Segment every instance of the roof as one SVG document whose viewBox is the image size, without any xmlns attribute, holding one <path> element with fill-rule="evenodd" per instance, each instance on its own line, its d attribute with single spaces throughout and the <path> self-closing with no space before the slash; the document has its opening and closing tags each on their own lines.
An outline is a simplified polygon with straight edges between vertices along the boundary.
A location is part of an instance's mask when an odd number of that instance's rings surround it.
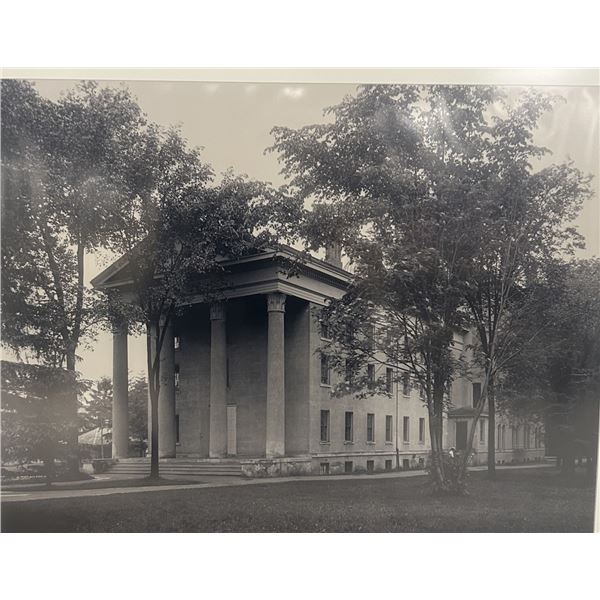
<svg viewBox="0 0 600 600">
<path fill-rule="evenodd" d="M 475 417 L 477 413 L 477 409 L 472 407 L 464 406 L 463 407 L 459 407 L 452 409 L 448 410 L 448 417 L 450 418 L 471 417 Z M 482 411 L 481 416 L 487 416 L 487 413 L 484 411 Z"/>
<path fill-rule="evenodd" d="M 268 249 L 236 259 L 224 257 L 220 260 L 221 265 L 227 269 L 228 284 L 224 291 L 224 297 L 230 298 L 277 291 L 292 295 L 322 304 L 327 297 L 338 297 L 351 281 L 352 275 L 349 271 L 286 245 L 282 245 L 276 249 Z M 131 264 L 131 254 L 126 254 L 113 263 L 92 280 L 92 285 L 97 289 L 124 288 L 134 283 L 126 268 Z M 197 296 L 191 291 L 184 304 L 202 302 L 202 295 Z M 286 269 L 285 261 L 298 267 Z"/>
<path fill-rule="evenodd" d="M 78 443 L 82 445 L 102 445 L 102 439 L 104 440 L 104 444 L 110 443 L 112 429 L 108 428 L 103 428 L 102 430 L 99 428 L 95 428 L 78 436 Z"/>
</svg>

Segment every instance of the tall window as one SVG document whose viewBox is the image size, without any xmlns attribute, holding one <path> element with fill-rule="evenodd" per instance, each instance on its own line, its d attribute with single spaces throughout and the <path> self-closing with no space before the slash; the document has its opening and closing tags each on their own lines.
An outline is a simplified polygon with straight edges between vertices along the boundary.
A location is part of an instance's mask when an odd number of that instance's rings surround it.
<svg viewBox="0 0 600 600">
<path fill-rule="evenodd" d="M 481 444 L 485 444 L 485 436 L 486 426 L 485 422 L 482 418 L 479 422 L 479 439 Z"/>
<path fill-rule="evenodd" d="M 368 412 L 367 417 L 367 442 L 374 442 L 375 440 L 374 423 L 374 414 Z"/>
<path fill-rule="evenodd" d="M 425 419 L 423 418 L 419 418 L 419 443 L 424 443 L 425 439 Z"/>
<path fill-rule="evenodd" d="M 385 441 L 388 442 L 392 442 L 393 432 L 393 419 L 392 415 L 386 415 L 385 424 L 386 424 L 385 429 Z"/>
<path fill-rule="evenodd" d="M 501 425 L 498 425 L 497 427 L 496 438 L 496 448 L 499 449 L 501 448 Z"/>
<path fill-rule="evenodd" d="M 375 382 L 375 365 L 373 364 L 369 364 L 367 365 L 367 369 L 368 383 L 369 387 L 373 387 Z"/>
<path fill-rule="evenodd" d="M 176 444 L 180 444 L 180 422 L 179 413 L 175 415 L 176 435 Z"/>
<path fill-rule="evenodd" d="M 502 450 L 504 450 L 506 446 L 505 441 L 506 426 L 504 425 L 502 425 L 501 430 L 501 446 Z"/>
<path fill-rule="evenodd" d="M 327 322 L 321 319 L 320 324 L 320 335 L 321 339 L 328 340 L 330 339 L 330 330 L 329 326 Z"/>
<path fill-rule="evenodd" d="M 367 350 L 371 352 L 374 350 L 375 346 L 376 330 L 374 325 L 368 325 L 366 333 L 366 338 Z"/>
<path fill-rule="evenodd" d="M 524 447 L 529 449 L 530 445 L 530 428 L 527 424 L 524 428 Z"/>
<path fill-rule="evenodd" d="M 393 392 L 393 369 L 388 367 L 387 369 L 386 367 L 386 390 L 389 394 Z"/>
<path fill-rule="evenodd" d="M 329 363 L 329 358 L 326 354 L 321 354 L 321 383 L 324 384 L 329 385 L 331 381 L 331 375 Z"/>
<path fill-rule="evenodd" d="M 345 412 L 345 442 L 353 442 L 353 412 Z"/>
<path fill-rule="evenodd" d="M 320 415 L 320 442 L 329 442 L 330 440 L 329 434 L 330 426 L 330 410 L 321 410 Z"/>
<path fill-rule="evenodd" d="M 405 442 L 409 442 L 410 440 L 410 433 L 409 428 L 410 424 L 408 416 L 404 416 L 406 417 L 403 417 L 403 441 Z"/>
<path fill-rule="evenodd" d="M 351 361 L 347 359 L 345 362 L 345 382 L 348 384 L 352 384 L 353 380 L 353 369 Z"/>
<path fill-rule="evenodd" d="M 406 397 L 410 395 L 410 375 L 409 373 L 405 373 L 402 375 L 403 393 Z"/>
<path fill-rule="evenodd" d="M 477 406 L 480 400 L 481 396 L 481 383 L 477 382 L 472 384 L 473 408 Z"/>
</svg>

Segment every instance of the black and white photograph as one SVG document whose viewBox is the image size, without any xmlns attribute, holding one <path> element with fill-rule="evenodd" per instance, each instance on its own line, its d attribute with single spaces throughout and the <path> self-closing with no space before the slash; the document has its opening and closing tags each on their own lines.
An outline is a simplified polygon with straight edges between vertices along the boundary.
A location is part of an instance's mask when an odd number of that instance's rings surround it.
<svg viewBox="0 0 600 600">
<path fill-rule="evenodd" d="M 292 70 L 290 80 L 93 77 L 5 77 L 1 80 L 2 276 L 1 528 L 3 532 L 466 533 L 581 533 L 594 531 L 600 391 L 599 90 L 597 84 L 449 83 L 430 81 L 376 81 L 305 81 Z"/>
</svg>

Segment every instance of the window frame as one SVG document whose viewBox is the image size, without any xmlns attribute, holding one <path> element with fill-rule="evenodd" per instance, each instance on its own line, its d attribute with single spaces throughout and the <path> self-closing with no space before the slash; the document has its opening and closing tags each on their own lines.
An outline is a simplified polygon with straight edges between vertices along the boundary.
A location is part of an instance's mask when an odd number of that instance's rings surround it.
<svg viewBox="0 0 600 600">
<path fill-rule="evenodd" d="M 326 353 L 321 353 L 320 365 L 321 369 L 320 374 L 320 385 L 330 387 L 331 385 L 331 367 L 329 363 L 329 355 L 325 354 Z M 324 373 L 326 373 L 326 381 L 323 380 Z M 324 372 L 324 364 L 326 369 Z"/>
<path fill-rule="evenodd" d="M 345 411 L 344 416 L 344 444 L 350 444 L 354 443 L 354 435 L 353 418 L 354 414 L 353 411 Z"/>
<path fill-rule="evenodd" d="M 390 394 L 392 394 L 394 390 L 394 369 L 390 367 L 386 367 L 386 391 Z"/>
<path fill-rule="evenodd" d="M 403 416 L 403 443 L 407 444 L 410 443 L 410 417 L 408 416 Z"/>
<path fill-rule="evenodd" d="M 367 413 L 367 443 L 375 443 L 375 413 Z"/>
<path fill-rule="evenodd" d="M 393 415 L 386 415 L 385 418 L 385 442 L 388 443 L 392 443 L 393 441 Z"/>
<path fill-rule="evenodd" d="M 320 443 L 325 444 L 330 443 L 330 410 L 326 409 L 321 409 L 320 414 Z M 324 428 L 325 430 L 325 438 L 324 435 Z"/>
</svg>

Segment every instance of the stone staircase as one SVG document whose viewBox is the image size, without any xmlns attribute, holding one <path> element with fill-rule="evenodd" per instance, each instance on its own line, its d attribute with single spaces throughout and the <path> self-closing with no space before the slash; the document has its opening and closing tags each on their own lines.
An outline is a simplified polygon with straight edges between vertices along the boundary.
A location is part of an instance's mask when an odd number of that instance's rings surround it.
<svg viewBox="0 0 600 600">
<path fill-rule="evenodd" d="M 161 459 L 159 465 L 159 472 L 161 476 L 167 476 L 183 478 L 187 476 L 242 476 L 242 470 L 239 460 L 233 459 L 210 459 L 176 458 L 174 459 Z M 118 475 L 133 475 L 146 476 L 150 474 L 150 458 L 129 458 L 119 460 L 107 468 L 107 473 Z"/>
</svg>

